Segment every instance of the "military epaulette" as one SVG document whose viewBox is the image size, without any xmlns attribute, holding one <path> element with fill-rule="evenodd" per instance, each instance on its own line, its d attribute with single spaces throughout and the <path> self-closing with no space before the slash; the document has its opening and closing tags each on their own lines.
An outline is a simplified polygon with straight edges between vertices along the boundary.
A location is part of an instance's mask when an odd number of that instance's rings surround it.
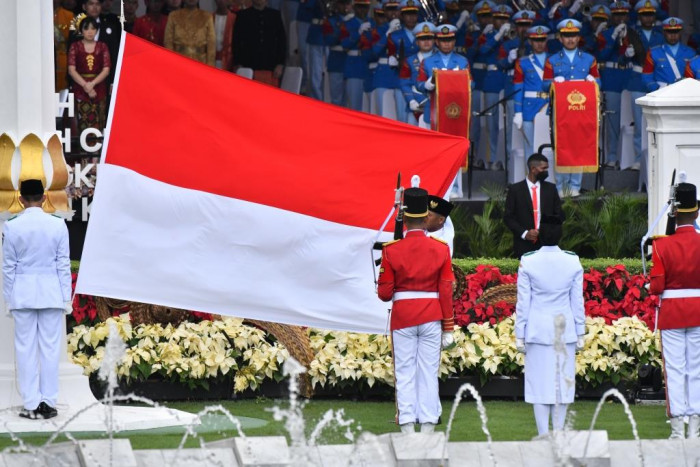
<svg viewBox="0 0 700 467">
<path fill-rule="evenodd" d="M 447 242 L 444 240 L 440 238 L 438 238 L 434 236 L 430 235 L 429 237 L 442 243 L 447 245 Z"/>
<path fill-rule="evenodd" d="M 17 218 L 19 216 L 17 215 L 11 217 L 6 221 L 8 222 L 13 220 Z"/>
<path fill-rule="evenodd" d="M 383 244 L 383 247 L 386 247 L 390 245 L 398 242 L 403 239 L 394 239 L 396 240 L 392 240 Z"/>
<path fill-rule="evenodd" d="M 652 241 L 659 240 L 657 239 L 668 237 L 668 235 L 662 234 L 658 235 L 653 235 L 651 238 Z"/>
<path fill-rule="evenodd" d="M 531 251 L 523 254 L 522 256 L 529 256 L 534 254 L 538 251 L 536 249 L 535 251 Z"/>
<path fill-rule="evenodd" d="M 561 250 L 565 253 L 571 255 L 576 256 L 578 255 L 574 252 L 566 250 Z"/>
</svg>

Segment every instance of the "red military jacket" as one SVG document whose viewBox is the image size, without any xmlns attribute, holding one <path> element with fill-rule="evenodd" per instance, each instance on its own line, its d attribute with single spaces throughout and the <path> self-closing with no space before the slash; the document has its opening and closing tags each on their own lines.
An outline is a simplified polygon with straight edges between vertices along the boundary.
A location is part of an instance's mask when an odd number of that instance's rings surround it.
<svg viewBox="0 0 700 467">
<path fill-rule="evenodd" d="M 661 295 L 661 303 L 657 325 L 659 329 L 673 329 L 700 326 L 700 237 L 692 225 L 685 225 L 677 228 L 676 234 L 655 240 L 653 246 L 653 266 L 651 270 L 650 293 Z M 694 297 L 676 298 L 664 297 L 663 293 L 672 294 L 678 294 L 690 290 L 690 294 L 699 295 Z"/>
<path fill-rule="evenodd" d="M 393 300 L 395 292 L 430 292 L 439 294 L 434 298 L 417 298 L 394 300 L 391 316 L 391 329 L 396 330 L 433 321 L 442 321 L 443 331 L 452 331 L 454 326 L 452 295 L 452 285 L 454 281 L 449 246 L 442 241 L 425 235 L 424 230 L 409 230 L 404 239 L 387 243 L 384 247 L 378 285 L 379 298 L 384 301 Z"/>
</svg>

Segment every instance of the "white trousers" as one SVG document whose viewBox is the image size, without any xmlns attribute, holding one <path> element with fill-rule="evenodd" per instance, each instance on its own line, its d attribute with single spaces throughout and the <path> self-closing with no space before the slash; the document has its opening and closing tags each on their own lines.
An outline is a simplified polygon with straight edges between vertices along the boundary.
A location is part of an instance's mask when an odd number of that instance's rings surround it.
<svg viewBox="0 0 700 467">
<path fill-rule="evenodd" d="M 549 433 L 550 418 L 552 424 L 553 430 L 560 431 L 564 429 L 565 422 L 568 404 L 533 404 L 534 411 L 538 435 L 543 435 Z"/>
<path fill-rule="evenodd" d="M 700 415 L 700 327 L 691 327 L 688 328 L 661 330 L 662 351 L 664 363 L 664 371 L 666 383 L 667 407 L 668 415 L 672 417 Z"/>
<path fill-rule="evenodd" d="M 18 309 L 12 311 L 15 327 L 15 347 L 19 388 L 22 396 L 24 408 L 33 411 L 42 401 L 55 408 L 58 396 L 58 375 L 62 333 L 63 329 L 64 309 Z"/>
<path fill-rule="evenodd" d="M 408 423 L 437 423 L 441 413 L 438 385 L 438 374 L 440 359 L 442 326 L 440 321 L 434 321 L 415 326 L 392 331 L 398 422 L 401 425 Z"/>
</svg>

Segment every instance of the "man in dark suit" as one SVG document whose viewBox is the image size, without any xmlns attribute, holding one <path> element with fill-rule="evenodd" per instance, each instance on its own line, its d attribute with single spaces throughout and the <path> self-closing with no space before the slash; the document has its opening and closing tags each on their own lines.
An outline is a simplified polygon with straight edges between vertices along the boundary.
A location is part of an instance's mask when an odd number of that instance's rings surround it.
<svg viewBox="0 0 700 467">
<path fill-rule="evenodd" d="M 233 34 L 233 64 L 234 70 L 240 67 L 245 67 L 253 69 L 254 73 L 253 79 L 268 84 L 278 87 L 283 73 L 286 55 L 286 35 L 280 13 L 279 11 L 266 6 L 268 0 L 252 0 L 252 7 L 238 11 Z"/>
<path fill-rule="evenodd" d="M 539 249 L 541 245 L 539 238 L 539 222 L 542 216 L 558 216 L 564 218 L 560 199 L 555 184 L 544 181 L 548 176 L 548 159 L 540 154 L 533 154 L 527 160 L 528 172 L 526 179 L 510 186 L 507 193 L 504 216 L 504 221 L 513 234 L 514 240 L 513 247 L 514 255 L 519 258 L 525 253 Z"/>
</svg>

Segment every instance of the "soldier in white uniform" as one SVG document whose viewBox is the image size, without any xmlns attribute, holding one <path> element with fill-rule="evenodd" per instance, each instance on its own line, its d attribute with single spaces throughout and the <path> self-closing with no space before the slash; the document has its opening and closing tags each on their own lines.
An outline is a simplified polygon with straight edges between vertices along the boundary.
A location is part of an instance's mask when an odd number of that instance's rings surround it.
<svg viewBox="0 0 700 467">
<path fill-rule="evenodd" d="M 451 257 L 453 256 L 454 252 L 453 246 L 455 233 L 453 224 L 449 216 L 455 204 L 437 196 L 430 195 L 426 228 L 427 234 L 441 240 L 448 244 Z"/>
<path fill-rule="evenodd" d="M 543 216 L 540 223 L 540 239 L 542 246 L 540 250 L 527 253 L 522 256 L 518 274 L 515 336 L 517 349 L 525 353 L 525 401 L 533 405 L 538 432 L 541 436 L 549 432 L 550 418 L 554 430 L 564 429 L 567 405 L 573 402 L 575 391 L 575 348 L 583 348 L 585 328 L 583 289 L 583 269 L 576 254 L 562 250 L 557 246 L 562 234 L 561 218 L 553 216 Z"/>
<path fill-rule="evenodd" d="M 58 394 L 58 374 L 64 314 L 72 311 L 68 229 L 62 219 L 44 212 L 41 207 L 45 199 L 44 188 L 40 180 L 24 180 L 20 187 L 20 201 L 26 209 L 19 215 L 7 221 L 3 229 L 3 293 L 7 311 L 11 311 L 15 324 L 15 347 L 19 388 L 23 399 L 23 408 L 19 415 L 31 419 L 45 419 L 57 416 L 56 405 Z"/>
</svg>

